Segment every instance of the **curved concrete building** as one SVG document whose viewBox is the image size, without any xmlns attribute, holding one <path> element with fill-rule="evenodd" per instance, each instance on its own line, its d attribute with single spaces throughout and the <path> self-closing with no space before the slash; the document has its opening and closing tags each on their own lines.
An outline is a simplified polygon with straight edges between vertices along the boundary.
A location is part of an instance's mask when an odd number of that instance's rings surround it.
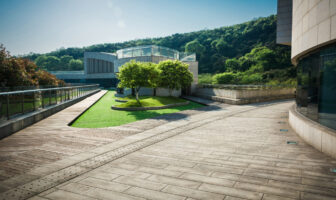
<svg viewBox="0 0 336 200">
<path fill-rule="evenodd" d="M 291 56 L 292 62 L 297 68 L 298 82 L 296 100 L 296 105 L 290 112 L 290 122 L 292 126 L 306 141 L 322 151 L 336 158 L 336 57 L 336 0 L 278 0 L 278 18 L 277 43 L 291 45 Z"/>
</svg>

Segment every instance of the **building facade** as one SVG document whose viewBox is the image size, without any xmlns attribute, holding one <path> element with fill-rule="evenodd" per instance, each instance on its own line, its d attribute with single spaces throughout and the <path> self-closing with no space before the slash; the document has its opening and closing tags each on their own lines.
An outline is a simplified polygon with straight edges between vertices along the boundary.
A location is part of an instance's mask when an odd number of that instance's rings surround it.
<svg viewBox="0 0 336 200">
<path fill-rule="evenodd" d="M 312 1 L 302 0 L 278 0 L 278 18 L 277 41 L 278 43 L 291 45 L 291 56 L 292 62 L 297 68 L 298 82 L 296 99 L 297 107 L 297 111 L 310 119 L 330 128 L 336 129 L 336 0 L 316 0 Z M 290 32 L 292 37 L 288 37 Z"/>
<path fill-rule="evenodd" d="M 289 123 L 294 130 L 299 135 L 308 143 L 320 151 L 336 158 L 336 0 L 278 0 L 278 20 L 277 41 L 282 44 L 291 45 L 291 57 L 292 63 L 297 67 L 297 74 L 296 105 L 289 110 Z M 292 37 L 288 37 L 289 30 Z M 288 12 L 291 8 L 292 12 Z"/>
<path fill-rule="evenodd" d="M 78 72 L 51 72 L 59 78 L 67 82 L 78 83 L 98 83 L 104 87 L 115 87 L 117 83 L 116 75 L 119 71 L 120 67 L 127 62 L 134 60 L 140 62 L 149 62 L 158 63 L 165 60 L 179 60 L 189 65 L 189 70 L 193 73 L 194 79 L 191 89 L 195 88 L 198 81 L 198 63 L 196 60 L 196 53 L 185 53 L 179 52 L 173 49 L 168 48 L 154 45 L 149 45 L 145 46 L 140 46 L 123 49 L 119 50 L 115 53 L 93 52 L 84 52 L 84 71 Z"/>
</svg>

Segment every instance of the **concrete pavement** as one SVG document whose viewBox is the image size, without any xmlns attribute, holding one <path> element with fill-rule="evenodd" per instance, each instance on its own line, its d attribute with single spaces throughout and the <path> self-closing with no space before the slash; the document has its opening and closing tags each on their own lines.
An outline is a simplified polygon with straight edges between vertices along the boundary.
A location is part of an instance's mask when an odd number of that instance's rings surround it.
<svg viewBox="0 0 336 200">
<path fill-rule="evenodd" d="M 34 167 L 11 179 L 5 179 L 2 183 L 7 183 L 0 195 L 0 199 L 23 199 L 31 197 L 31 199 L 226 199 L 336 199 L 336 175 L 329 170 L 336 165 L 335 160 L 319 152 L 306 144 L 292 131 L 287 122 L 288 110 L 293 102 L 287 101 L 270 104 L 260 104 L 241 106 L 231 106 L 223 104 L 210 106 L 194 111 L 183 112 L 165 116 L 161 118 L 139 121 L 131 125 L 138 130 L 117 140 L 109 141 L 102 139 L 105 143 L 88 148 L 77 154 L 66 156 L 59 160 Z"/>
</svg>

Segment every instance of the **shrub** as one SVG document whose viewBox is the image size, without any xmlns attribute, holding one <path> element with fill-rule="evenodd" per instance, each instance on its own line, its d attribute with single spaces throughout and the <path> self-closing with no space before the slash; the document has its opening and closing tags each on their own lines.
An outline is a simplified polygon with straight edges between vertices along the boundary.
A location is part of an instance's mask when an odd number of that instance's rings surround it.
<svg viewBox="0 0 336 200">
<path fill-rule="evenodd" d="M 236 81 L 234 80 L 237 78 L 237 74 L 230 72 L 226 72 L 224 73 L 217 74 L 213 76 L 213 83 L 216 84 L 230 84 Z"/>
<path fill-rule="evenodd" d="M 208 73 L 204 74 L 199 74 L 198 77 L 198 83 L 201 84 L 212 84 L 213 80 L 212 79 L 212 75 Z"/>
<path fill-rule="evenodd" d="M 263 79 L 261 74 L 257 73 L 255 74 L 248 75 L 248 74 L 243 75 L 243 76 L 240 82 L 242 84 L 259 84 L 263 82 Z"/>
</svg>

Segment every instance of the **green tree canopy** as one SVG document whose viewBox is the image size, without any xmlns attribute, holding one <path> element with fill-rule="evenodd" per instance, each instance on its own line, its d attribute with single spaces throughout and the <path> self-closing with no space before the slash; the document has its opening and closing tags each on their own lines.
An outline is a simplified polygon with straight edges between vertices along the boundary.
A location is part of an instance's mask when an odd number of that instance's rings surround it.
<svg viewBox="0 0 336 200">
<path fill-rule="evenodd" d="M 135 90 L 136 95 L 136 99 L 139 103 L 139 91 L 141 87 L 145 87 L 149 85 L 148 80 L 148 73 L 144 73 L 146 72 L 146 67 L 143 63 L 132 60 L 132 61 L 126 63 L 120 68 L 119 73 L 117 77 L 120 81 L 118 85 L 118 87 L 123 88 L 134 88 Z"/>
<path fill-rule="evenodd" d="M 75 70 L 75 71 L 79 70 L 83 70 L 83 62 L 79 59 L 71 59 L 69 63 L 69 67 L 71 70 Z"/>
<path fill-rule="evenodd" d="M 0 87 L 9 87 L 26 86 L 49 85 L 56 86 L 65 84 L 64 82 L 58 79 L 53 75 L 43 70 L 39 70 L 35 64 L 27 59 L 19 58 L 12 57 L 5 49 L 3 45 L 0 45 Z"/>
<path fill-rule="evenodd" d="M 172 94 L 172 90 L 176 90 L 180 89 L 184 87 L 188 87 L 191 83 L 193 80 L 193 74 L 189 71 L 188 66 L 189 65 L 176 60 L 167 60 L 165 61 L 161 61 L 158 65 L 158 67 L 160 71 L 161 82 L 160 87 L 164 87 L 169 89 L 170 97 Z"/>
</svg>

